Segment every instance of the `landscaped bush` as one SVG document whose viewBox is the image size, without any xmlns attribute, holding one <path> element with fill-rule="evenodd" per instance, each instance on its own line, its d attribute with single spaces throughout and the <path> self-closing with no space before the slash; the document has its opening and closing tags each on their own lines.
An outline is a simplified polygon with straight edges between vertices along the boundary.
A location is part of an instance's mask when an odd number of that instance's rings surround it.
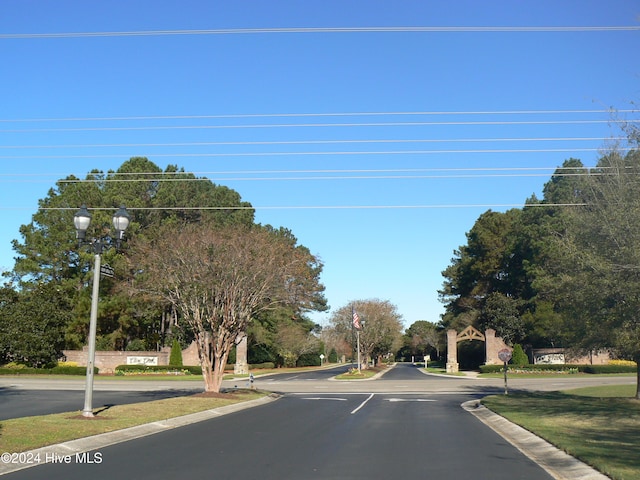
<svg viewBox="0 0 640 480">
<path fill-rule="evenodd" d="M 637 367 L 637 366 L 636 362 L 629 360 L 611 360 L 607 363 L 610 365 L 620 365 Z"/>
<path fill-rule="evenodd" d="M 79 376 L 86 375 L 86 367 L 62 366 L 58 366 L 51 368 L 39 368 L 27 367 L 17 368 L 4 366 L 6 367 L 0 367 L 0 375 L 77 375 Z M 94 366 L 94 374 L 98 374 L 98 368 Z"/>
<path fill-rule="evenodd" d="M 182 366 L 183 364 L 182 353 L 182 349 L 180 344 L 178 340 L 174 338 L 171 349 L 169 360 L 169 364 L 173 366 Z"/>
<path fill-rule="evenodd" d="M 515 373 L 576 373 L 603 374 L 626 373 L 635 373 L 638 367 L 623 365 L 581 365 L 559 364 L 536 364 L 534 365 L 520 366 L 508 365 L 508 372 Z M 496 373 L 503 372 L 503 365 L 482 365 L 480 368 L 481 373 Z"/>
<path fill-rule="evenodd" d="M 584 373 L 601 374 L 607 374 L 630 373 L 636 373 L 638 367 L 630 365 L 613 365 L 610 364 L 606 365 L 588 365 L 584 366 Z"/>
<path fill-rule="evenodd" d="M 304 354 L 299 357 L 296 363 L 296 367 L 315 366 L 321 366 L 321 360 L 318 353 L 311 353 L 309 354 Z"/>
<path fill-rule="evenodd" d="M 529 360 L 521 345 L 515 343 L 513 350 L 511 359 L 510 364 L 517 366 L 522 366 L 529 365 Z"/>
<path fill-rule="evenodd" d="M 274 369 L 276 365 L 272 362 L 262 362 L 264 363 L 256 364 L 251 364 L 250 367 L 252 369 Z"/>
<path fill-rule="evenodd" d="M 59 365 L 47 370 L 49 370 L 51 374 L 68 375 L 86 375 L 87 367 L 76 366 L 64 365 Z M 94 366 L 94 374 L 98 374 L 98 368 Z"/>
<path fill-rule="evenodd" d="M 202 375 L 202 371 L 200 366 L 178 366 L 160 365 L 162 366 L 154 365 L 119 365 L 114 370 L 116 375 L 166 375 L 170 374 L 177 375 Z"/>
<path fill-rule="evenodd" d="M 338 356 L 336 351 L 335 348 L 332 348 L 329 354 L 328 361 L 330 363 L 337 363 L 338 361 Z"/>
</svg>

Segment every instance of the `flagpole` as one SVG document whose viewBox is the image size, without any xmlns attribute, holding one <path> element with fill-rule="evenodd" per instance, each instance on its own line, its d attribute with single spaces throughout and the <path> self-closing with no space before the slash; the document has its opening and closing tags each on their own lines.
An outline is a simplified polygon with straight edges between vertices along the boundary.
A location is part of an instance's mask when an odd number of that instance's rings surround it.
<svg viewBox="0 0 640 480">
<path fill-rule="evenodd" d="M 360 343 L 360 334 L 359 336 L 360 331 L 357 329 L 356 328 L 357 343 L 357 347 L 358 365 L 358 372 L 361 373 L 361 362 Z"/>
<path fill-rule="evenodd" d="M 358 372 L 361 373 L 361 364 L 360 341 L 360 326 L 359 319 L 352 303 L 352 328 L 355 328 L 356 332 L 357 346 L 357 352 Z"/>
</svg>

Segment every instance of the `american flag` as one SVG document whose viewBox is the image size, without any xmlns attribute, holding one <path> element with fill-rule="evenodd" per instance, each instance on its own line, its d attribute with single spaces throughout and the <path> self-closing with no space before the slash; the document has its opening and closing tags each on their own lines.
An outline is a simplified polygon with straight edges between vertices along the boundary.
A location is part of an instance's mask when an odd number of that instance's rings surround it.
<svg viewBox="0 0 640 480">
<path fill-rule="evenodd" d="M 361 326 L 359 317 L 356 311 L 354 309 L 352 312 L 353 322 L 354 329 L 355 328 L 359 330 L 360 328 L 361 330 Z"/>
</svg>

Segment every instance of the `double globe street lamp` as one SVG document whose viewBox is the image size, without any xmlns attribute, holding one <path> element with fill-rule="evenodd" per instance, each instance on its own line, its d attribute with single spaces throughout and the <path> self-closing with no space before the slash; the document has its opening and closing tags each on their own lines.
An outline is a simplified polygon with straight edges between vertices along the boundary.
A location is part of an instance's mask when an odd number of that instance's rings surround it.
<svg viewBox="0 0 640 480">
<path fill-rule="evenodd" d="M 99 290 L 99 283 L 101 271 L 101 255 L 104 250 L 109 247 L 113 239 L 109 237 L 86 239 L 86 234 L 91 222 L 91 215 L 84 204 L 74 216 L 74 224 L 78 241 L 80 247 L 84 244 L 89 245 L 94 249 L 93 283 L 88 344 L 88 351 L 84 407 L 81 415 L 88 418 L 94 417 L 92 405 L 93 386 L 94 378 L 95 350 L 97 327 L 97 317 Z M 124 233 L 130 222 L 130 215 L 122 205 L 119 210 L 113 215 L 112 222 L 116 232 L 115 245 L 118 249 L 124 237 Z"/>
</svg>

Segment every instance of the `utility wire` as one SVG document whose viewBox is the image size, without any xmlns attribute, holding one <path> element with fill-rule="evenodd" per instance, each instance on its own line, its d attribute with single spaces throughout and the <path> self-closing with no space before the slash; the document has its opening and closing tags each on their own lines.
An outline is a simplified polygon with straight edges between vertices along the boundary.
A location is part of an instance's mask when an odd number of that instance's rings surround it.
<svg viewBox="0 0 640 480">
<path fill-rule="evenodd" d="M 268 177 L 256 176 L 234 177 L 223 176 L 215 177 L 195 177 L 196 172 L 163 172 L 111 173 L 107 177 L 91 178 L 59 179 L 57 183 L 128 183 L 151 182 L 159 183 L 217 181 L 317 181 L 340 180 L 402 180 L 476 178 L 517 178 L 536 177 L 603 176 L 609 175 L 606 170 L 616 170 L 612 167 L 600 167 L 596 173 L 586 167 L 541 167 L 531 168 L 523 167 L 519 168 L 414 169 L 309 170 L 212 172 L 198 172 L 197 175 L 227 175 L 240 174 L 249 175 L 280 174 L 285 175 L 300 174 L 309 176 L 282 176 Z M 49 177 L 54 174 L 0 174 L 0 182 L 15 182 L 16 178 L 30 178 L 19 183 L 36 183 L 38 180 L 31 180 L 34 176 Z M 190 178 L 178 178 L 186 173 L 195 176 Z M 629 170 L 628 175 L 638 175 L 635 171 Z M 38 182 L 47 182 L 50 180 L 43 179 Z M 135 176 L 139 178 L 125 178 Z"/>
<path fill-rule="evenodd" d="M 464 115 L 468 116 L 483 115 L 538 115 L 543 114 L 550 115 L 569 114 L 614 113 L 637 113 L 639 109 L 614 109 L 590 109 L 582 110 L 576 109 L 526 110 L 482 111 L 410 111 L 388 112 L 325 112 L 289 113 L 260 113 L 238 114 L 192 115 L 172 115 L 138 116 L 94 117 L 33 118 L 19 119 L 0 119 L 0 123 L 13 122 L 54 122 L 95 121 L 128 121 L 151 120 L 185 120 L 218 119 L 256 118 L 305 117 L 341 117 L 364 116 L 423 116 Z"/>
<path fill-rule="evenodd" d="M 571 33 L 584 32 L 617 32 L 636 31 L 640 30 L 640 26 L 630 25 L 628 26 L 400 26 L 344 27 L 304 27 L 282 28 L 248 28 L 226 29 L 192 29 L 170 30 L 144 30 L 101 32 L 4 33 L 0 35 L 0 40 L 11 39 L 42 39 L 108 37 L 174 36 L 231 35 L 264 34 L 325 33 L 509 33 L 513 32 L 528 33 L 565 32 Z"/>
<path fill-rule="evenodd" d="M 511 138 L 472 138 L 450 139 L 354 139 L 332 140 L 260 141 L 234 141 L 212 142 L 184 142 L 162 143 L 129 143 L 95 144 L 21 145 L 0 145 L 0 149 L 44 149 L 73 148 L 116 148 L 149 147 L 161 147 L 192 146 L 196 147 L 209 146 L 238 146 L 271 145 L 321 145 L 344 144 L 383 144 L 388 143 L 392 144 L 423 143 L 451 143 L 526 142 L 581 141 L 623 141 L 627 137 L 563 137 Z"/>
<path fill-rule="evenodd" d="M 198 130 L 221 129 L 259 129 L 292 128 L 366 127 L 390 127 L 425 126 L 494 125 L 555 125 L 572 124 L 576 125 L 583 124 L 619 124 L 640 123 L 640 120 L 540 120 L 518 121 L 451 121 L 429 122 L 373 122 L 351 123 L 320 123 L 276 124 L 200 125 L 139 126 L 115 127 L 89 127 L 55 128 L 5 129 L 0 129 L 0 133 L 28 133 L 61 132 L 104 131 L 142 131 L 165 130 Z"/>
<path fill-rule="evenodd" d="M 169 158 L 205 157 L 210 158 L 245 157 L 281 157 L 304 156 L 330 156 L 383 155 L 422 155 L 455 154 L 502 153 L 547 153 L 570 152 L 599 152 L 602 148 L 550 148 L 548 149 L 484 149 L 462 150 L 411 150 L 389 151 L 330 151 L 308 152 L 251 152 L 229 153 L 173 153 L 169 154 L 159 153 L 146 153 L 138 156 Z M 98 154 L 94 155 L 24 155 L 18 156 L 0 155 L 0 159 L 77 159 L 100 158 L 118 158 L 122 155 L 114 154 Z M 631 150 L 631 147 L 620 147 L 619 149 L 624 151 Z"/>
</svg>

